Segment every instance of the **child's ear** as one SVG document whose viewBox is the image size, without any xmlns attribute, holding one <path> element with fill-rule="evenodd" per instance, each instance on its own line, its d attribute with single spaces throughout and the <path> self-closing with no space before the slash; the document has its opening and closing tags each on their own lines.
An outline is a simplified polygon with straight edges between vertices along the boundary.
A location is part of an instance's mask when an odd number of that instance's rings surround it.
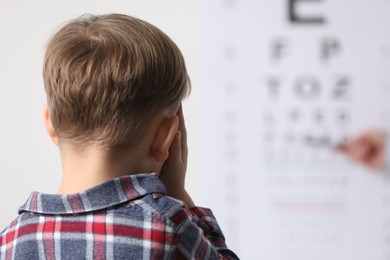
<svg viewBox="0 0 390 260">
<path fill-rule="evenodd" d="M 177 132 L 178 128 L 179 120 L 177 116 L 173 116 L 168 118 L 164 118 L 158 127 L 155 133 L 153 141 L 151 147 L 151 151 L 154 158 L 156 162 L 162 163 L 168 158 L 169 154 L 169 150 L 171 143 Z"/>
<path fill-rule="evenodd" d="M 48 105 L 46 102 L 43 109 L 43 119 L 45 127 L 47 131 L 47 132 L 52 140 L 54 144 L 58 145 L 58 137 L 53 127 L 49 116 L 48 109 Z"/>
</svg>

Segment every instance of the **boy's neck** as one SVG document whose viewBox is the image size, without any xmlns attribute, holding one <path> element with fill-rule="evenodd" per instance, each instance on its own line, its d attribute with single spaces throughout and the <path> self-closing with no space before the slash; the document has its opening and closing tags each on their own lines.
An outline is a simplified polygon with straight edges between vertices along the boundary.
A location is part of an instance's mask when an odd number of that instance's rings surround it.
<svg viewBox="0 0 390 260">
<path fill-rule="evenodd" d="M 79 152 L 72 149 L 67 149 L 61 146 L 61 155 L 63 175 L 58 192 L 60 194 L 74 194 L 88 189 L 114 178 L 131 174 L 139 173 L 158 172 L 160 171 L 162 166 L 154 162 L 149 155 L 149 151 L 140 147 L 134 147 L 126 150 L 114 151 L 103 151 L 92 147 Z"/>
</svg>

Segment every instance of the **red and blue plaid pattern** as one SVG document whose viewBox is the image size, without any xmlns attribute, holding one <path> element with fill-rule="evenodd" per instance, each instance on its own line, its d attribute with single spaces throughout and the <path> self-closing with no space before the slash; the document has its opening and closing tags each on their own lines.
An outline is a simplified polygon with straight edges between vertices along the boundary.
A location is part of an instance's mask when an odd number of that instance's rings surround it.
<svg viewBox="0 0 390 260">
<path fill-rule="evenodd" d="M 182 202 L 164 195 L 166 189 L 155 174 L 138 174 L 117 178 L 80 193 L 68 195 L 56 195 L 33 192 L 27 201 L 19 210 L 19 215 L 0 235 L 0 260 L 17 259 L 239 259 L 236 255 L 226 247 L 224 237 L 211 211 L 203 208 L 186 208 Z"/>
</svg>

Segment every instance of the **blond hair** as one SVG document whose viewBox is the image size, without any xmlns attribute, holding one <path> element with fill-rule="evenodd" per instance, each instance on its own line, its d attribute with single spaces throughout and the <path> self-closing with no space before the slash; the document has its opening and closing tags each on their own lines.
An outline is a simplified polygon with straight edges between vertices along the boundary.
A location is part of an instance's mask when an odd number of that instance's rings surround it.
<svg viewBox="0 0 390 260">
<path fill-rule="evenodd" d="M 169 108 L 176 109 L 183 98 L 189 94 L 190 88 L 190 83 L 183 57 L 180 51 L 173 41 L 164 33 L 153 25 L 136 18 L 120 14 L 109 14 L 99 16 L 85 15 L 71 21 L 61 28 L 50 40 L 45 53 L 43 75 L 49 110 L 50 119 L 59 138 L 69 140 L 76 144 L 82 145 L 87 142 L 96 142 L 105 147 L 123 146 L 136 143 L 157 113 L 163 109 Z"/>
</svg>

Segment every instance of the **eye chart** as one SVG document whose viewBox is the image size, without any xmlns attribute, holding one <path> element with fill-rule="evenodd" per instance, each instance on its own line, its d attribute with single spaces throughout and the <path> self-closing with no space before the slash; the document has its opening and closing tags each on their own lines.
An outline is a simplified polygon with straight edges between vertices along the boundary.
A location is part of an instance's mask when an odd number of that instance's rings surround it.
<svg viewBox="0 0 390 260">
<path fill-rule="evenodd" d="M 202 116 L 204 124 L 203 147 L 207 147 L 203 159 L 208 180 L 204 187 L 207 198 L 216 201 L 210 205 L 216 213 L 228 239 L 228 244 L 244 259 L 295 260 L 377 260 L 390 259 L 390 177 L 384 173 L 374 172 L 350 161 L 333 148 L 352 136 L 371 129 L 389 130 L 390 109 L 390 1 L 382 0 L 240 0 L 202 1 L 200 10 L 201 62 Z"/>
</svg>

